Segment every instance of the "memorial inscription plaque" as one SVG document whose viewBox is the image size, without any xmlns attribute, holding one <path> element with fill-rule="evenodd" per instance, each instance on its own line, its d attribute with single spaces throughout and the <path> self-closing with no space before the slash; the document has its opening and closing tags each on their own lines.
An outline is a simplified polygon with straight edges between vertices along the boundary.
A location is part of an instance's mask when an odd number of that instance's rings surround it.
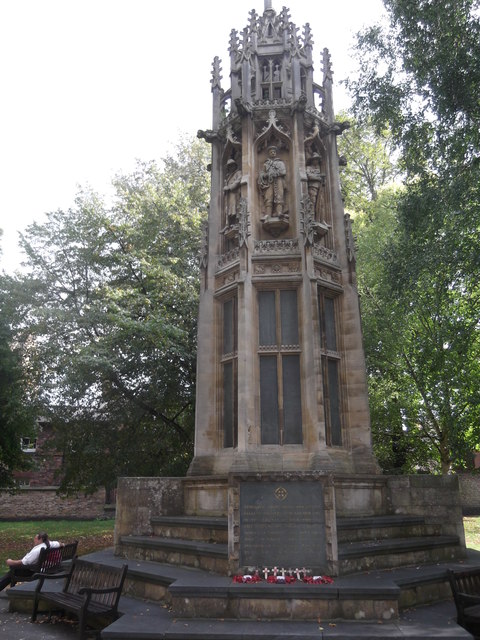
<svg viewBox="0 0 480 640">
<path fill-rule="evenodd" d="M 325 516 L 323 487 L 321 483 L 312 481 L 288 482 L 243 482 L 240 487 L 240 566 L 249 567 L 283 567 L 287 568 L 305 567 L 321 571 L 326 570 Z"/>
</svg>

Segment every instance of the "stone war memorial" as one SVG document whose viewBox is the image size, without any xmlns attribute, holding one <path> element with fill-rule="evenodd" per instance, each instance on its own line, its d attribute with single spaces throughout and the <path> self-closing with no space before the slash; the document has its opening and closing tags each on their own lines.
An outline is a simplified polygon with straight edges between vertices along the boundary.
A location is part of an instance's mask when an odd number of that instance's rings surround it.
<svg viewBox="0 0 480 640">
<path fill-rule="evenodd" d="M 311 27 L 296 28 L 286 7 L 278 11 L 266 0 L 261 14 L 252 8 L 243 30 L 230 32 L 228 72 L 215 57 L 211 79 L 212 125 L 197 134 L 211 145 L 211 203 L 202 247 L 198 340 L 195 452 L 186 478 L 123 478 L 119 480 L 115 542 L 115 556 L 191 569 L 178 580 L 166 579 L 158 598 L 167 597 L 176 618 L 314 620 L 321 619 L 388 620 L 397 618 L 402 608 L 450 596 L 445 569 L 421 583 L 371 585 L 365 578 L 346 589 L 344 579 L 367 572 L 462 561 L 466 554 L 460 503 L 456 476 L 383 476 L 373 453 L 351 218 L 344 212 L 341 194 L 337 138 L 347 125 L 335 121 L 332 93 L 333 71 L 327 48 L 315 59 Z M 135 595 L 155 599 L 153 584 L 132 585 Z M 306 577 L 329 576 L 329 584 L 310 584 Z M 282 585 L 272 578 L 297 578 Z"/>
</svg>

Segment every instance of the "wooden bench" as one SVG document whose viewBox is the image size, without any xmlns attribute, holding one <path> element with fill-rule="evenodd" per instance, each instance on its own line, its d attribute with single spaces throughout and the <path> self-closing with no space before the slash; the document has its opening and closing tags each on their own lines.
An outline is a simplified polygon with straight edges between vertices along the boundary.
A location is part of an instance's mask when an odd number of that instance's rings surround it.
<svg viewBox="0 0 480 640">
<path fill-rule="evenodd" d="M 71 613 L 77 616 L 79 621 L 78 637 L 82 640 L 86 635 L 87 621 L 93 620 L 116 619 L 118 615 L 118 605 L 128 567 L 125 563 L 122 567 L 112 567 L 75 558 L 68 573 L 54 574 L 35 574 L 39 581 L 36 587 L 32 617 L 32 622 L 36 620 L 38 609 L 40 602 L 45 602 L 49 609 L 49 621 L 53 610 L 58 610 Z M 62 590 L 43 589 L 45 580 L 65 578 L 65 582 Z"/>
<path fill-rule="evenodd" d="M 457 623 L 476 636 L 480 636 L 480 567 L 457 570 L 448 570 L 448 576 L 457 612 Z"/>
<path fill-rule="evenodd" d="M 33 580 L 33 574 L 40 573 L 58 573 L 62 568 L 63 563 L 73 559 L 77 553 L 78 540 L 55 548 L 50 547 L 41 549 L 38 561 L 32 569 L 32 576 L 17 576 L 15 572 L 15 566 L 10 569 L 10 584 L 13 588 L 17 582 L 28 582 Z"/>
</svg>

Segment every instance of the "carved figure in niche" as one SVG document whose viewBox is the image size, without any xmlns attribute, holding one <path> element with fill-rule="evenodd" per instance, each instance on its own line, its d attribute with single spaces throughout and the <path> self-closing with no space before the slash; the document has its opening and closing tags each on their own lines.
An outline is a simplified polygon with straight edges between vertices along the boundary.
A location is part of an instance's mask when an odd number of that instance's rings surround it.
<svg viewBox="0 0 480 640">
<path fill-rule="evenodd" d="M 276 64 L 274 68 L 273 77 L 274 82 L 279 82 L 280 80 L 280 68 L 278 64 Z"/>
<path fill-rule="evenodd" d="M 308 192 L 313 209 L 314 212 L 317 212 L 317 209 L 320 208 L 319 196 L 319 192 L 325 183 L 325 174 L 321 173 L 320 165 L 321 161 L 321 156 L 316 152 L 314 152 L 307 162 L 306 172 L 308 183 Z"/>
<path fill-rule="evenodd" d="M 277 147 L 273 145 L 268 148 L 268 156 L 264 164 L 263 170 L 259 174 L 258 183 L 264 202 L 264 210 L 265 216 L 270 217 L 272 216 L 284 219 L 286 212 L 284 205 L 286 169 L 285 163 L 277 157 Z"/>
<path fill-rule="evenodd" d="M 226 176 L 223 189 L 225 200 L 225 220 L 227 225 L 232 224 L 236 221 L 237 213 L 237 206 L 239 194 L 239 189 L 241 182 L 242 174 L 237 165 L 236 161 L 232 158 L 227 161 L 226 170 Z"/>
</svg>

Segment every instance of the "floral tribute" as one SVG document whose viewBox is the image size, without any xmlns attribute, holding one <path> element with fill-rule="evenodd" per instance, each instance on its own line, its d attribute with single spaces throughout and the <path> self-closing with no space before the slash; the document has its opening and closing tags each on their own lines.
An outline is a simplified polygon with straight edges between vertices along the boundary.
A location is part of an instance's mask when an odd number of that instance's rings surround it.
<svg viewBox="0 0 480 640">
<path fill-rule="evenodd" d="M 329 584 L 333 583 L 332 577 L 321 575 L 311 575 L 312 571 L 305 568 L 300 569 L 298 568 L 292 569 L 278 568 L 276 566 L 270 569 L 266 567 L 261 571 L 257 569 L 248 568 L 245 573 L 233 576 L 233 582 L 238 583 L 258 583 L 264 581 L 270 584 L 292 584 L 298 581 L 308 584 Z"/>
</svg>

